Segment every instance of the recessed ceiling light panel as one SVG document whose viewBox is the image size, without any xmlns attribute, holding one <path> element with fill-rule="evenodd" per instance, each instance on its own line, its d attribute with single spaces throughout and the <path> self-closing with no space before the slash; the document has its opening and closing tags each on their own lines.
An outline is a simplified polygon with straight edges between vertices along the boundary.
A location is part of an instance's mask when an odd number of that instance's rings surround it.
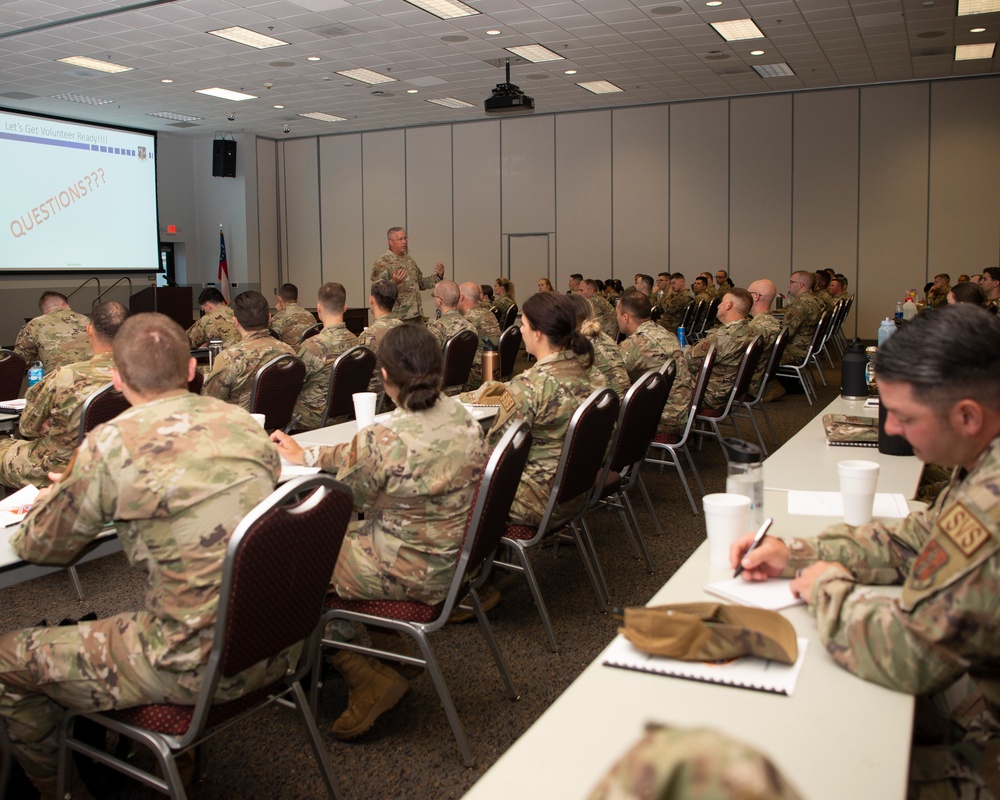
<svg viewBox="0 0 1000 800">
<path fill-rule="evenodd" d="M 447 98 L 431 99 L 426 102 L 433 103 L 442 106 L 455 109 L 462 108 L 474 107 L 473 104 L 468 103 L 454 98 L 446 97 Z"/>
<path fill-rule="evenodd" d="M 259 49 L 265 49 L 287 45 L 287 42 L 240 27 L 232 27 L 207 32 L 210 34 L 231 41 Z"/>
<path fill-rule="evenodd" d="M 764 38 L 764 35 L 755 24 L 751 18 L 720 22 L 714 22 L 709 24 L 727 41 L 734 41 Z"/>
<path fill-rule="evenodd" d="M 457 0 L 404 0 L 409 4 L 426 11 L 442 19 L 451 19 L 481 14 L 477 10 Z"/>
<path fill-rule="evenodd" d="M 622 92 L 622 89 L 609 81 L 601 80 L 577 83 L 577 85 L 595 94 L 600 94 Z"/>
<path fill-rule="evenodd" d="M 206 89 L 195 90 L 195 92 L 223 99 L 237 102 L 252 99 L 257 99 L 256 96 L 240 92 L 225 89 L 216 87 Z"/>
<path fill-rule="evenodd" d="M 1000 0 L 958 0 L 957 9 L 957 15 L 959 16 L 990 13 L 1000 11 Z"/>
<path fill-rule="evenodd" d="M 159 112 L 151 112 L 146 115 L 150 116 L 178 121 L 191 122 L 200 120 L 203 118 L 167 111 L 163 111 Z"/>
<path fill-rule="evenodd" d="M 775 63 L 777 64 L 755 65 L 752 67 L 762 78 L 770 78 L 794 76 L 794 71 L 785 63 Z"/>
<path fill-rule="evenodd" d="M 114 99 L 107 99 L 99 98 L 73 93 L 60 93 L 62 94 L 52 95 L 50 99 L 58 99 L 60 100 L 96 106 L 115 103 Z"/>
<path fill-rule="evenodd" d="M 965 60 L 992 59 L 995 47 L 994 43 L 976 44 L 958 45 L 955 49 L 955 61 Z"/>
<path fill-rule="evenodd" d="M 114 74 L 133 70 L 134 68 L 113 63 L 109 61 L 80 56 L 75 56 L 58 59 L 59 63 L 60 62 L 93 70 Z"/>
<path fill-rule="evenodd" d="M 351 69 L 337 72 L 342 76 L 363 82 L 370 85 L 374 85 L 384 83 L 393 82 L 397 79 L 368 69 Z"/>
<path fill-rule="evenodd" d="M 331 122 L 346 121 L 346 118 L 341 117 L 320 112 L 299 113 L 298 116 L 326 122 Z"/>
<path fill-rule="evenodd" d="M 543 46 L 538 44 L 534 44 L 504 48 L 508 51 L 533 63 L 545 62 L 565 59 L 563 57 Z"/>
</svg>

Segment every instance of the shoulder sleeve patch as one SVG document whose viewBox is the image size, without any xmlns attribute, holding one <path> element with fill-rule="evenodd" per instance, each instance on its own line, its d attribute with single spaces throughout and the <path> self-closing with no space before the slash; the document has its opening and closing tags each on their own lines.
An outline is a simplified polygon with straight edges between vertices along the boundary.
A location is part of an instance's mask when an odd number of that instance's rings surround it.
<svg viewBox="0 0 1000 800">
<path fill-rule="evenodd" d="M 988 528 L 960 502 L 951 506 L 938 521 L 938 525 L 943 532 L 967 558 L 971 556 L 992 537 Z"/>
</svg>

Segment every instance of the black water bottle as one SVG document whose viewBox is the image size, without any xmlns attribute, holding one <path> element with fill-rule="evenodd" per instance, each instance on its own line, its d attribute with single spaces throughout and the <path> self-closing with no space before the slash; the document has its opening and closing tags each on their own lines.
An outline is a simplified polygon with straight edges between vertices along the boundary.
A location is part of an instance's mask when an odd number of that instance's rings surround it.
<svg viewBox="0 0 1000 800">
<path fill-rule="evenodd" d="M 845 399 L 854 400 L 865 400 L 868 396 L 868 386 L 866 378 L 866 369 L 868 361 L 864 346 L 859 338 L 855 338 L 850 344 L 847 351 L 842 360 L 842 379 L 841 394 Z"/>
</svg>

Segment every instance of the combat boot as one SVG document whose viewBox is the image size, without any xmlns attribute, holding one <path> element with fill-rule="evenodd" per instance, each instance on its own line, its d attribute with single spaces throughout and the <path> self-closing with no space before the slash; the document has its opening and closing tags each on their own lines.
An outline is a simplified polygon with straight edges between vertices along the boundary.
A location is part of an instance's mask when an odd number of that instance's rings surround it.
<svg viewBox="0 0 1000 800">
<path fill-rule="evenodd" d="M 416 658 L 422 658 L 421 654 L 414 646 L 411 641 L 395 631 L 390 631 L 369 627 L 368 631 L 372 646 L 380 650 Z M 378 659 L 402 675 L 406 679 L 411 680 L 422 673 L 423 667 L 417 665 L 392 661 L 388 659 Z"/>
<path fill-rule="evenodd" d="M 342 740 L 352 739 L 368 731 L 381 715 L 395 706 L 408 690 L 409 682 L 395 670 L 379 661 L 350 651 L 339 651 L 329 661 L 343 674 L 349 690 L 348 705 L 343 714 L 333 723 L 332 732 L 335 738 Z"/>
</svg>

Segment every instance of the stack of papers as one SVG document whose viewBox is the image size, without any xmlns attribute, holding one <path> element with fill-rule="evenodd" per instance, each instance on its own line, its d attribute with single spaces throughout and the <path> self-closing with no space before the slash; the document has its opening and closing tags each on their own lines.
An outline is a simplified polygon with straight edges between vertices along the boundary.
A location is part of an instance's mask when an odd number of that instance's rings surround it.
<svg viewBox="0 0 1000 800">
<path fill-rule="evenodd" d="M 29 485 L 0 501 L 0 526 L 9 527 L 20 522 L 30 509 L 38 494 L 39 488 Z"/>
</svg>

